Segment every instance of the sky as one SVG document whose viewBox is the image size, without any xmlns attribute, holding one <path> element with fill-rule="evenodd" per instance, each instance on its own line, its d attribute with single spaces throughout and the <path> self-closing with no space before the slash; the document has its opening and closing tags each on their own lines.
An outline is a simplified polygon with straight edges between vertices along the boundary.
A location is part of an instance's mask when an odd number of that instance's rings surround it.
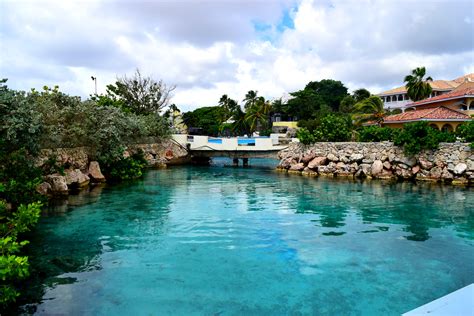
<svg viewBox="0 0 474 316">
<path fill-rule="evenodd" d="M 91 75 L 97 78 L 98 93 L 104 93 L 107 84 L 114 83 L 117 77 L 132 75 L 138 68 L 142 74 L 175 86 L 172 101 L 184 112 L 198 107 L 216 105 L 223 94 L 242 102 L 246 92 L 253 89 L 268 99 L 275 99 L 304 88 L 308 82 L 326 79 L 340 80 L 351 90 L 366 88 L 374 94 L 403 84 L 403 79 L 414 67 L 425 66 L 432 79 L 453 79 L 474 71 L 474 1 L 468 0 L 238 0 L 95 0 L 30 0 L 0 0 L 0 77 L 8 79 L 8 87 L 23 90 L 58 85 L 61 91 L 86 98 L 95 91 Z"/>
</svg>

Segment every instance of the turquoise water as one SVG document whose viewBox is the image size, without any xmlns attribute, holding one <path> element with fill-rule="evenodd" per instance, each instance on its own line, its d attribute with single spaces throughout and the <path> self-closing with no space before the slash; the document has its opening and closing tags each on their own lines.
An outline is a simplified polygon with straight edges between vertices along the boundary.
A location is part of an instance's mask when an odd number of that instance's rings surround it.
<svg viewBox="0 0 474 316">
<path fill-rule="evenodd" d="M 38 314 L 91 315 L 397 315 L 474 282 L 474 190 L 444 186 L 415 185 L 410 183 L 356 182 L 295 176 L 275 172 L 267 168 L 225 168 L 223 161 L 212 167 L 180 167 L 147 172 L 143 180 L 128 184 L 95 189 L 91 193 L 71 198 L 68 207 L 54 208 L 40 220 L 31 249 L 40 260 L 35 261 L 35 273 L 49 275 L 43 282 L 44 296 L 36 310 Z"/>
</svg>

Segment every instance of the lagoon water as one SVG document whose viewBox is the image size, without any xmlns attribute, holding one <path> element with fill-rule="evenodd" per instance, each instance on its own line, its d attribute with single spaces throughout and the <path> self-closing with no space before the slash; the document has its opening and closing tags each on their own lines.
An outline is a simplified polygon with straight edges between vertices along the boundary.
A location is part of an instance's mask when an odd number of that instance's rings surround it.
<svg viewBox="0 0 474 316">
<path fill-rule="evenodd" d="M 42 218 L 30 247 L 38 259 L 34 263 L 36 272 L 48 276 L 42 281 L 43 297 L 36 309 L 36 314 L 93 315 L 398 315 L 474 282 L 474 190 L 466 188 L 408 183 L 359 182 L 337 179 L 309 178 L 279 173 L 256 162 L 252 168 L 228 168 L 221 162 L 209 167 L 178 167 L 147 172 L 144 178 L 135 182 L 97 189 L 87 194 L 71 198 L 67 208 L 54 208 Z"/>
</svg>

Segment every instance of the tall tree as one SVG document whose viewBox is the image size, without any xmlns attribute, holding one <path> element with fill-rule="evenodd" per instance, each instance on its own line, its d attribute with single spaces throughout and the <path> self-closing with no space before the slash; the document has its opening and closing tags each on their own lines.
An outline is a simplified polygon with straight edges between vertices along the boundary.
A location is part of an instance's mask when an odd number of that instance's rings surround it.
<svg viewBox="0 0 474 316">
<path fill-rule="evenodd" d="M 107 94 L 114 98 L 116 98 L 123 101 L 122 109 L 127 112 L 131 112 L 137 114 L 156 114 L 160 113 L 162 109 L 168 105 L 170 100 L 172 91 L 175 89 L 175 86 L 167 86 L 162 80 L 158 81 L 150 77 L 144 77 L 137 68 L 134 75 L 130 77 L 125 76 L 118 78 L 115 84 L 107 85 Z"/>
<path fill-rule="evenodd" d="M 251 91 L 248 91 L 243 100 L 244 102 L 244 106 L 245 110 L 247 110 L 255 105 L 257 101 L 258 97 L 258 91 L 253 90 L 249 90 Z"/>
<path fill-rule="evenodd" d="M 360 89 L 355 90 L 352 95 L 356 103 L 363 101 L 363 100 L 368 98 L 372 95 L 371 94 L 368 90 L 364 88 L 360 88 Z"/>
<path fill-rule="evenodd" d="M 249 108 L 246 113 L 246 121 L 248 122 L 251 133 L 255 131 L 259 127 L 263 130 L 268 128 L 269 122 L 269 115 L 271 111 L 271 103 L 263 97 L 258 97 L 255 103 L 255 105 Z"/>
<path fill-rule="evenodd" d="M 416 102 L 417 101 L 422 100 L 426 98 L 431 94 L 432 90 L 431 86 L 428 82 L 434 80 L 429 76 L 425 79 L 426 71 L 425 67 L 418 67 L 413 69 L 410 75 L 408 75 L 404 78 L 405 86 L 407 90 L 407 93 L 410 99 Z"/>
<path fill-rule="evenodd" d="M 355 115 L 354 113 L 353 117 L 356 122 L 356 126 L 366 122 L 374 122 L 380 125 L 383 121 L 386 114 L 383 104 L 382 100 L 377 96 L 370 96 L 370 97 L 362 101 L 355 104 L 354 109 Z"/>
</svg>

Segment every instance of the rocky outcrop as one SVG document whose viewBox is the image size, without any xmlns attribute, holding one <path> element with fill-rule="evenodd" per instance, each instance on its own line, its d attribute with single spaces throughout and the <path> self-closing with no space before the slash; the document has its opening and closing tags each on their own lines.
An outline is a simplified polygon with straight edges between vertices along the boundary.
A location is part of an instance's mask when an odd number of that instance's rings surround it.
<svg viewBox="0 0 474 316">
<path fill-rule="evenodd" d="M 101 183 L 106 181 L 106 180 L 102 173 L 98 162 L 96 161 L 91 161 L 88 168 L 88 175 L 92 181 L 92 182 L 97 183 Z"/>
<path fill-rule="evenodd" d="M 45 181 L 50 184 L 50 190 L 51 194 L 56 195 L 67 195 L 68 193 L 68 188 L 67 184 L 66 177 L 59 174 L 52 174 L 45 177 Z"/>
<path fill-rule="evenodd" d="M 89 176 L 86 175 L 81 172 L 81 170 L 77 169 L 66 169 L 65 172 L 66 183 L 69 189 L 70 188 L 81 188 L 85 187 L 89 185 L 90 180 Z"/>
<path fill-rule="evenodd" d="M 317 143 L 310 145 L 304 145 L 300 143 L 294 143 L 279 153 L 280 164 L 276 167 L 280 170 L 309 175 L 315 175 L 335 177 L 341 177 L 391 179 L 396 179 L 440 182 L 464 185 L 470 185 L 474 183 L 474 153 L 468 144 L 456 143 L 446 143 L 440 144 L 439 149 L 424 151 L 412 157 L 404 155 L 402 148 L 395 146 L 391 142 L 369 143 L 331 143 Z"/>
</svg>

